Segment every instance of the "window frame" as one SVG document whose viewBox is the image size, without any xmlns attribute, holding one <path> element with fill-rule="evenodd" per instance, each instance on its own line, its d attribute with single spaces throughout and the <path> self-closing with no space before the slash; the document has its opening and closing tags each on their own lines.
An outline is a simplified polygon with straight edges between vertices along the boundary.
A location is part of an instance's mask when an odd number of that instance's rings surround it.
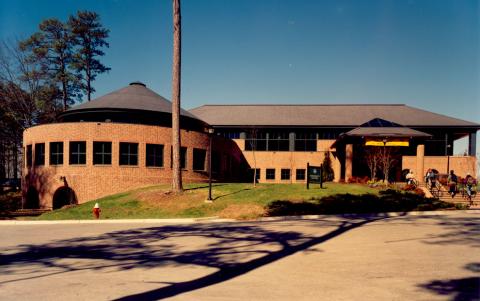
<svg viewBox="0 0 480 301">
<path fill-rule="evenodd" d="M 266 180 L 275 180 L 276 176 L 276 169 L 274 168 L 267 168 L 265 174 L 266 172 Z M 272 174 L 272 170 L 273 172 L 273 177 Z"/>
<path fill-rule="evenodd" d="M 93 159 L 92 161 L 93 165 L 112 165 L 112 146 L 113 148 L 112 142 L 106 141 L 93 141 Z M 98 145 L 101 144 L 102 146 L 102 152 L 100 153 L 96 151 L 96 145 Z M 101 163 L 96 162 L 96 158 L 100 155 L 101 155 L 102 161 Z M 110 147 L 110 152 L 105 152 L 105 145 L 109 145 Z M 109 158 L 109 163 L 105 163 L 105 158 Z"/>
<path fill-rule="evenodd" d="M 33 145 L 31 144 L 26 146 L 26 167 L 31 167 L 33 164 Z"/>
<path fill-rule="evenodd" d="M 296 169 L 296 178 L 294 178 L 298 181 L 305 181 L 306 179 L 306 169 Z M 302 177 L 304 178 L 299 178 L 298 175 L 299 177 L 299 172 L 302 172 L 303 173 Z"/>
<path fill-rule="evenodd" d="M 163 144 L 156 144 L 146 143 L 145 156 L 146 154 L 145 161 L 145 166 L 148 167 L 164 167 L 164 150 L 165 148 Z M 149 151 L 153 150 L 153 154 L 150 154 Z M 157 161 L 160 161 L 160 165 L 158 165 Z M 151 161 L 148 159 L 150 158 L 154 159 Z M 160 154 L 160 156 L 157 155 L 158 151 Z M 154 163 L 150 164 L 149 163 L 149 162 L 153 162 Z"/>
<path fill-rule="evenodd" d="M 279 178 L 283 181 L 291 180 L 291 169 L 282 168 L 281 171 L 281 178 Z M 286 173 L 288 170 L 288 178 L 286 177 L 287 173 Z"/>
<path fill-rule="evenodd" d="M 119 142 L 119 162 L 119 166 L 138 166 L 139 156 L 139 143 L 135 142 Z"/>
<path fill-rule="evenodd" d="M 58 141 L 56 142 L 50 142 L 49 145 L 49 164 L 52 165 L 63 165 L 64 161 L 64 142 L 62 141 Z M 59 152 L 58 145 L 61 145 L 61 152 Z"/>
<path fill-rule="evenodd" d="M 87 159 L 87 142 L 85 141 L 69 141 L 69 165 L 86 165 Z M 73 162 L 73 158 L 77 158 L 77 163 Z M 83 144 L 84 152 L 82 152 L 82 151 L 82 146 Z M 77 146 L 79 147 L 74 147 Z"/>
<path fill-rule="evenodd" d="M 207 161 L 207 150 L 198 148 L 193 148 L 193 162 L 192 167 L 194 171 L 207 171 L 207 169 L 208 169 L 206 165 Z M 200 166 L 199 165 L 197 161 L 199 159 L 198 155 L 202 155 L 203 157 L 203 167 L 202 169 L 196 168 Z"/>
<path fill-rule="evenodd" d="M 34 166 L 44 166 L 45 164 L 45 143 L 35 143 L 34 160 Z M 43 146 L 39 148 L 42 150 L 40 151 L 39 152 L 38 146 Z"/>
</svg>

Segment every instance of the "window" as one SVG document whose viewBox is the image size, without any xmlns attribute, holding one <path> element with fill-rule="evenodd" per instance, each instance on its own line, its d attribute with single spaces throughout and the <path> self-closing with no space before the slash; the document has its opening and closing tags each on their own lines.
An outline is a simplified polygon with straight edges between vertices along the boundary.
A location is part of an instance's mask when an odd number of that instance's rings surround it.
<svg viewBox="0 0 480 301">
<path fill-rule="evenodd" d="M 204 171 L 205 170 L 205 166 L 206 150 L 194 148 L 193 151 L 193 169 L 196 170 L 200 170 Z"/>
<path fill-rule="evenodd" d="M 268 133 L 268 141 L 267 150 L 270 151 L 289 151 L 289 132 L 283 131 L 285 132 L 272 132 Z"/>
<path fill-rule="evenodd" d="M 290 139 L 290 135 L 288 131 L 268 132 L 256 131 L 248 133 L 245 143 L 245 150 L 250 151 L 252 150 L 257 151 L 289 151 Z"/>
<path fill-rule="evenodd" d="M 290 180 L 290 169 L 281 169 L 281 180 Z"/>
<path fill-rule="evenodd" d="M 314 132 L 297 132 L 295 135 L 295 151 L 317 151 L 317 134 Z"/>
<path fill-rule="evenodd" d="M 50 165 L 62 165 L 63 163 L 63 142 L 50 142 Z"/>
<path fill-rule="evenodd" d="M 305 180 L 305 169 L 296 169 L 296 178 L 297 182 L 299 180 Z"/>
<path fill-rule="evenodd" d="M 73 165 L 82 164 L 86 164 L 86 142 L 84 141 L 71 141 L 69 144 L 69 164 Z"/>
<path fill-rule="evenodd" d="M 26 161 L 27 167 L 33 166 L 32 165 L 32 157 L 33 159 L 32 145 L 27 145 L 26 152 Z"/>
<path fill-rule="evenodd" d="M 119 164 L 120 165 L 138 165 L 138 143 L 130 143 L 120 142 Z"/>
<path fill-rule="evenodd" d="M 40 165 L 44 165 L 45 163 L 45 143 L 39 143 L 35 144 L 35 165 L 39 166 Z"/>
<path fill-rule="evenodd" d="M 266 179 L 269 180 L 274 180 L 275 178 L 275 169 L 266 169 Z"/>
<path fill-rule="evenodd" d="M 110 142 L 93 142 L 93 164 L 109 165 L 111 164 L 112 148 L 112 143 Z"/>
<path fill-rule="evenodd" d="M 180 164 L 181 169 L 186 169 L 187 163 L 187 147 L 181 147 L 180 150 Z M 171 151 L 170 156 L 171 162 L 170 166 L 172 169 L 173 165 L 173 149 L 171 146 Z"/>
<path fill-rule="evenodd" d="M 151 167 L 163 167 L 163 157 L 164 145 L 156 144 L 146 144 L 146 166 Z"/>
</svg>

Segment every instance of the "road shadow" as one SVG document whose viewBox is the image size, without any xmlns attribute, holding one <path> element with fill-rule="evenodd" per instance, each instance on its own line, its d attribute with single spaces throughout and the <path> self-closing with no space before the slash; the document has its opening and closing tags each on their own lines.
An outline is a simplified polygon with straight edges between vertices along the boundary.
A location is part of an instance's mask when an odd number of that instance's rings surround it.
<svg viewBox="0 0 480 301">
<path fill-rule="evenodd" d="M 451 296 L 450 300 L 455 301 L 476 301 L 480 300 L 480 263 L 468 263 L 464 268 L 468 270 L 477 273 L 479 275 L 470 277 L 454 279 L 440 280 L 435 280 L 428 283 L 419 285 L 421 288 L 432 291 L 440 295 L 445 296 Z"/>
<path fill-rule="evenodd" d="M 56 241 L 48 244 L 40 245 L 22 245 L 15 253 L 0 255 L 0 274 L 14 276 L 15 279 L 0 282 L 1 285 L 8 282 L 19 281 L 82 270 L 102 270 L 114 268 L 121 270 L 127 270 L 137 268 L 147 269 L 151 268 L 184 265 L 197 265 L 212 268 L 216 271 L 200 278 L 175 283 L 167 282 L 166 286 L 140 293 L 122 297 L 117 300 L 158 300 L 217 284 L 234 278 L 320 244 L 361 226 L 385 218 L 381 215 L 367 217 L 346 219 L 308 221 L 309 226 L 332 230 L 327 233 L 323 230 L 315 230 L 314 233 L 326 233 L 309 235 L 293 231 L 278 230 L 272 231 L 258 225 L 245 223 L 225 224 L 198 224 L 190 226 L 169 226 L 144 228 L 106 233 L 95 237 L 87 237 Z M 64 259 L 108 259 L 108 265 L 95 263 L 84 266 L 74 264 L 79 260 L 74 260 L 67 264 Z M 185 250 L 185 241 L 193 241 L 197 239 L 206 243 Z M 54 272 L 40 276 L 33 271 L 52 267 Z M 32 271 L 30 275 L 24 271 L 27 267 Z"/>
</svg>

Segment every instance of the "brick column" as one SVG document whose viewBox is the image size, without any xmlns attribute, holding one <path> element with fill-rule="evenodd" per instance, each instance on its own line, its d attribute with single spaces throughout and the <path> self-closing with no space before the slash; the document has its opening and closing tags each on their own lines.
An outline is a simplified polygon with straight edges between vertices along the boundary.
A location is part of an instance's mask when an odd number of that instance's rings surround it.
<svg viewBox="0 0 480 301">
<path fill-rule="evenodd" d="M 345 181 L 347 182 L 349 178 L 353 177 L 352 176 L 352 169 L 353 163 L 352 165 L 353 153 L 353 146 L 352 144 L 348 144 L 346 145 L 345 156 Z"/>
<path fill-rule="evenodd" d="M 332 156 L 331 159 L 332 159 L 332 163 L 334 172 L 334 179 L 333 181 L 338 183 L 340 181 L 341 177 L 341 165 L 340 161 L 337 156 Z"/>
<path fill-rule="evenodd" d="M 423 183 L 424 181 L 424 158 L 425 146 L 422 144 L 421 144 L 417 146 L 416 163 L 416 173 L 415 177 L 418 181 Z"/>
</svg>

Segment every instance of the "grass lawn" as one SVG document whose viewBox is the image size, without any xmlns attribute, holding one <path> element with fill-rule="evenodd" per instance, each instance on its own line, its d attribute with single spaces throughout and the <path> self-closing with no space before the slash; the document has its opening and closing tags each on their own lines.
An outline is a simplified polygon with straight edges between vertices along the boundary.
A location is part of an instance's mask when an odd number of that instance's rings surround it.
<svg viewBox="0 0 480 301">
<path fill-rule="evenodd" d="M 322 189 L 315 185 L 308 191 L 303 184 L 258 184 L 254 189 L 252 184 L 238 183 L 213 184 L 212 194 L 214 203 L 204 203 L 208 193 L 208 184 L 185 184 L 185 192 L 181 194 L 174 194 L 169 192 L 170 187 L 166 185 L 152 186 L 109 196 L 73 207 L 56 210 L 42 215 L 36 218 L 42 220 L 73 219 L 92 219 L 92 209 L 95 203 L 99 202 L 102 212 L 101 219 L 183 218 L 188 217 L 192 218 L 217 216 L 224 218 L 247 219 L 271 215 L 364 212 L 356 207 L 366 202 L 368 207 L 361 207 L 367 210 L 372 210 L 372 206 L 377 206 L 384 198 L 378 190 L 364 185 L 348 184 L 326 183 Z M 407 199 L 411 203 L 411 199 L 415 201 L 414 208 L 410 206 L 406 209 L 414 210 L 423 209 L 416 206 L 425 199 L 409 193 L 395 192 L 394 203 L 398 199 Z M 380 206 L 379 209 L 392 210 L 390 207 Z M 403 211 L 403 205 L 397 210 L 393 206 L 393 211 Z M 437 209 L 428 205 L 428 209 Z M 348 209 L 352 204 L 354 209 Z"/>
</svg>

